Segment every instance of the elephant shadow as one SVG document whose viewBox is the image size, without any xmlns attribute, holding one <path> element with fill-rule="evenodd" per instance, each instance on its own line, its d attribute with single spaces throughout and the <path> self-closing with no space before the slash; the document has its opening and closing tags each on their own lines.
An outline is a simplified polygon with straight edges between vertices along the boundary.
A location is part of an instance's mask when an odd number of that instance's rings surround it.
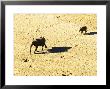
<svg viewBox="0 0 110 89">
<path fill-rule="evenodd" d="M 94 35 L 98 33 L 96 32 L 91 32 L 87 33 L 84 33 L 84 35 Z"/>
<path fill-rule="evenodd" d="M 51 47 L 53 48 L 46 50 L 50 53 L 55 53 L 66 52 L 73 47 Z"/>
</svg>

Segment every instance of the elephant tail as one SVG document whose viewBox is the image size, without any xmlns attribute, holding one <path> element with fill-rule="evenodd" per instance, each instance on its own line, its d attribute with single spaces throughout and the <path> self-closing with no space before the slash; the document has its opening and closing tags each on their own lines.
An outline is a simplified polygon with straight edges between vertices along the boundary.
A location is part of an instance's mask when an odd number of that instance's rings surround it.
<svg viewBox="0 0 110 89">
<path fill-rule="evenodd" d="M 47 48 L 46 44 L 45 43 L 45 48 Z"/>
</svg>

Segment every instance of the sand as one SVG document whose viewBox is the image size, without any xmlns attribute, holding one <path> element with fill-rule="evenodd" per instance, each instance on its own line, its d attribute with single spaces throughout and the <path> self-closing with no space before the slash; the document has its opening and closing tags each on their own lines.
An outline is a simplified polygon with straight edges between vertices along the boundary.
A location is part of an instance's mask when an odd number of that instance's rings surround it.
<svg viewBox="0 0 110 89">
<path fill-rule="evenodd" d="M 14 75 L 17 76 L 96 76 L 97 74 L 97 47 L 96 49 L 97 41 L 97 16 L 94 14 L 14 14 Z M 40 37 L 45 36 L 47 48 L 44 47 L 44 53 L 43 55 L 41 51 L 42 47 L 39 46 L 38 49 L 39 52 L 36 52 L 39 54 L 34 54 L 35 47 L 33 46 L 31 50 L 31 55 L 30 52 L 30 46 L 33 40 Z M 87 33 L 89 34 L 84 35 L 79 32 L 80 27 L 84 27 L 82 26 L 87 26 Z"/>
</svg>

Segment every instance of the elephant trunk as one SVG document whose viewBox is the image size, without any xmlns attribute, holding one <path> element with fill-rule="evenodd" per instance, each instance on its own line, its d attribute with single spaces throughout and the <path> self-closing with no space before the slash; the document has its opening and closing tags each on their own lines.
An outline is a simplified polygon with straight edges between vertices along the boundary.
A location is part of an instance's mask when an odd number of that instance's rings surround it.
<svg viewBox="0 0 110 89">
<path fill-rule="evenodd" d="M 30 55 L 31 53 L 31 49 L 33 45 L 34 44 L 31 44 L 30 49 Z"/>
</svg>

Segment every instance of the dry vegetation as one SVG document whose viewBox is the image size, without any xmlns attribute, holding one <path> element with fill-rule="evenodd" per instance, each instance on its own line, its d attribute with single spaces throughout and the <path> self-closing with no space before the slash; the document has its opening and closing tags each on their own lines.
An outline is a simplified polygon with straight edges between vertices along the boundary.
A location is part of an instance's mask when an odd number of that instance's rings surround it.
<svg viewBox="0 0 110 89">
<path fill-rule="evenodd" d="M 95 14 L 15 14 L 14 17 L 14 75 L 17 76 L 96 76 L 97 74 L 97 48 L 96 49 L 97 34 L 86 35 L 82 35 L 79 32 L 80 27 L 85 26 L 87 26 L 88 30 L 88 34 L 90 32 L 96 32 L 97 27 L 96 20 L 97 19 Z M 48 48 L 44 49 L 45 53 L 47 51 L 47 52 L 48 53 L 42 54 L 34 54 L 35 47 L 33 45 L 32 49 L 32 53 L 30 56 L 30 46 L 33 40 L 33 38 L 35 39 L 39 37 L 43 35 L 46 39 L 46 44 Z M 58 52 L 50 53 L 46 50 L 50 49 L 53 47 L 73 47 L 64 52 Z M 40 52 L 41 48 L 41 47 L 37 48 Z"/>
</svg>

